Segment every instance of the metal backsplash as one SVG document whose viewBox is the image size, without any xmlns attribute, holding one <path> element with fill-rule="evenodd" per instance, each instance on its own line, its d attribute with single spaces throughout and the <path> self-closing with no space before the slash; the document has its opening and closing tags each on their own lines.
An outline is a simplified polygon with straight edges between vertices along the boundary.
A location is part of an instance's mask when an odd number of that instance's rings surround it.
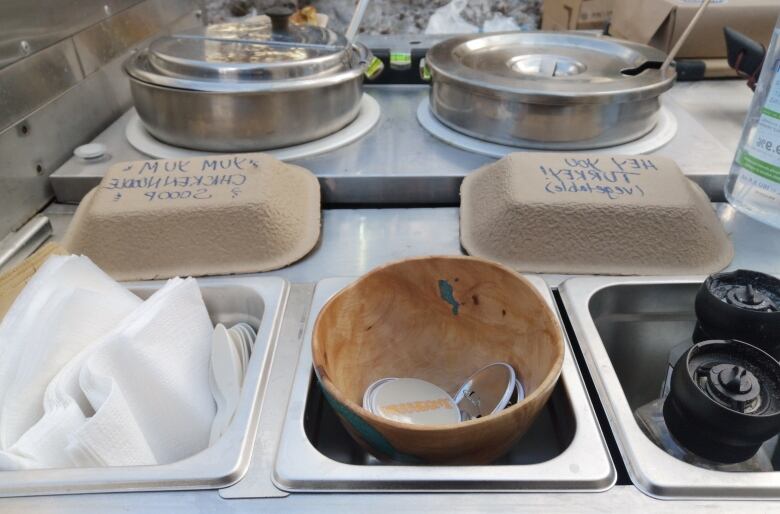
<svg viewBox="0 0 780 514">
<path fill-rule="evenodd" d="M 121 70 L 121 61 L 135 48 L 142 45 L 150 38 L 173 28 L 198 25 L 197 1 L 191 0 L 0 0 L 0 238 L 20 227 L 50 201 L 52 196 L 48 175 L 68 158 L 75 147 L 90 140 L 131 105 L 129 85 Z"/>
<path fill-rule="evenodd" d="M 92 25 L 141 1 L 141 0 L 3 0 L 0 4 L 0 69 L 31 54 L 35 53 Z"/>
</svg>

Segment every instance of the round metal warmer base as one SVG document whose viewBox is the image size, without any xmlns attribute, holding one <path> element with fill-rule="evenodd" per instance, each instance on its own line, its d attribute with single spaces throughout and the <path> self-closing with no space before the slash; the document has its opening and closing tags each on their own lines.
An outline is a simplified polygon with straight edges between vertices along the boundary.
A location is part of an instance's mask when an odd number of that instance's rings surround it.
<svg viewBox="0 0 780 514">
<path fill-rule="evenodd" d="M 502 157 L 510 153 L 520 151 L 552 151 L 553 149 L 542 150 L 537 148 L 504 145 L 481 140 L 457 131 L 445 125 L 434 116 L 430 109 L 429 99 L 425 98 L 420 104 L 417 110 L 417 118 L 420 124 L 429 132 L 437 138 L 456 147 L 472 152 L 492 157 Z M 649 153 L 662 147 L 674 137 L 677 131 L 677 120 L 668 108 L 663 105 L 659 112 L 658 122 L 650 132 L 636 140 L 614 146 L 583 150 L 554 150 L 563 153 L 578 153 L 585 152 L 623 154 L 632 155 Z"/>
<path fill-rule="evenodd" d="M 287 160 L 298 159 L 312 156 L 337 149 L 353 142 L 367 134 L 378 122 L 381 114 L 378 102 L 368 94 L 364 94 L 361 101 L 360 111 L 356 119 L 342 129 L 332 134 L 317 140 L 289 147 L 262 151 L 280 160 Z M 138 114 L 134 110 L 125 130 L 126 137 L 130 144 L 137 150 L 151 157 L 165 159 L 213 155 L 215 153 L 173 146 L 154 138 L 145 128 Z"/>
</svg>

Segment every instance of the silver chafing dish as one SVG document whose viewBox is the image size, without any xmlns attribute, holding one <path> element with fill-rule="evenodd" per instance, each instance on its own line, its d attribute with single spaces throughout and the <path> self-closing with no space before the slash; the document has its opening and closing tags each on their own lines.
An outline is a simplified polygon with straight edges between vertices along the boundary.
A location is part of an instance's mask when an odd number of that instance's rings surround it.
<svg viewBox="0 0 780 514">
<path fill-rule="evenodd" d="M 134 104 L 147 130 L 158 139 L 177 146 L 202 150 L 227 152 L 271 149 L 295 145 L 331 134 L 350 123 L 359 112 L 363 78 L 371 63 L 372 55 L 363 45 L 349 43 L 343 35 L 324 28 L 289 24 L 290 11 L 276 10 L 252 23 L 229 23 L 214 25 L 159 38 L 124 62 L 124 69 L 130 79 Z"/>
<path fill-rule="evenodd" d="M 442 123 L 456 130 L 478 138 L 501 144 L 541 149 L 583 149 L 617 145 L 639 138 L 654 128 L 660 107 L 659 95 L 672 87 L 676 74 L 673 69 L 664 74 L 658 69 L 666 54 L 648 46 L 602 37 L 570 33 L 508 32 L 485 35 L 470 35 L 451 38 L 433 46 L 427 54 L 426 63 L 432 82 L 430 102 L 432 112 Z"/>
</svg>

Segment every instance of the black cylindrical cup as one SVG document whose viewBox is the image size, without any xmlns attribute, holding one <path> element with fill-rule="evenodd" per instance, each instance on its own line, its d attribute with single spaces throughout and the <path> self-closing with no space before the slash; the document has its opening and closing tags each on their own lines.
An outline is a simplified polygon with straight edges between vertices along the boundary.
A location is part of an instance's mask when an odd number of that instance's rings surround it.
<svg viewBox="0 0 780 514">
<path fill-rule="evenodd" d="M 780 432 L 780 363 L 764 351 L 749 344 L 733 340 L 703 341 L 691 347 L 678 361 L 673 370 L 670 391 L 663 405 L 664 420 L 670 432 L 679 443 L 694 454 L 712 461 L 728 464 L 742 462 L 754 456 L 764 442 Z"/>
<path fill-rule="evenodd" d="M 694 342 L 713 339 L 735 339 L 746 342 L 764 350 L 776 359 L 780 359 L 780 280 L 769 275 L 749 270 L 739 270 L 711 275 L 698 291 L 695 302 L 695 309 L 698 322 L 693 335 Z"/>
</svg>

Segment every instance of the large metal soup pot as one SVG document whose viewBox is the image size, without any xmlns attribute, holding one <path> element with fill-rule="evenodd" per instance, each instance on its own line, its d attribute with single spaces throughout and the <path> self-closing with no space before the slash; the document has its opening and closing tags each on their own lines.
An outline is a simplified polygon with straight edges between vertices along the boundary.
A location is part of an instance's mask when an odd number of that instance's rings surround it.
<svg viewBox="0 0 780 514">
<path fill-rule="evenodd" d="M 634 140 L 648 133 L 656 124 L 660 107 L 659 96 L 673 85 L 676 74 L 673 67 L 664 74 L 659 68 L 666 54 L 648 46 L 610 38 L 570 33 L 534 32 L 511 32 L 454 37 L 434 45 L 425 58 L 432 82 L 430 102 L 432 112 L 443 124 L 468 135 L 496 143 L 527 148 L 572 150 L 611 146 Z"/>
<path fill-rule="evenodd" d="M 129 78 L 135 107 L 146 129 L 156 138 L 173 145 L 207 151 L 228 152 L 254 151 L 291 146 L 320 138 L 338 131 L 356 118 L 359 112 L 363 79 L 373 56 L 363 45 L 348 43 L 344 36 L 324 28 L 289 24 L 289 12 L 270 12 L 269 18 L 250 23 L 227 23 L 214 25 L 159 38 L 124 62 L 124 68 Z"/>
</svg>

